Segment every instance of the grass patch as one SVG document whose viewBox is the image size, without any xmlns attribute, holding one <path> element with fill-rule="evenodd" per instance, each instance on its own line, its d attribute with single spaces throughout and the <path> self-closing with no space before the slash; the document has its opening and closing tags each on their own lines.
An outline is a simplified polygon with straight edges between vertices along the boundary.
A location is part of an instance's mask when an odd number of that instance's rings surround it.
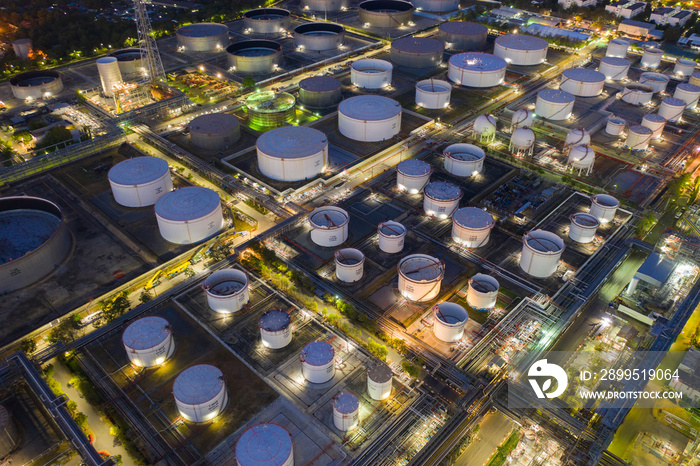
<svg viewBox="0 0 700 466">
<path fill-rule="evenodd" d="M 520 440 L 520 433 L 515 429 L 510 435 L 506 441 L 498 447 L 495 453 L 494 453 L 486 464 L 486 466 L 500 466 L 504 465 L 509 455 L 517 446 Z"/>
<path fill-rule="evenodd" d="M 458 296 L 452 297 L 452 301 L 464 307 L 467 311 L 470 319 L 480 324 L 484 324 L 488 318 L 489 314 L 488 312 L 476 310 L 469 306 L 465 298 Z"/>
</svg>

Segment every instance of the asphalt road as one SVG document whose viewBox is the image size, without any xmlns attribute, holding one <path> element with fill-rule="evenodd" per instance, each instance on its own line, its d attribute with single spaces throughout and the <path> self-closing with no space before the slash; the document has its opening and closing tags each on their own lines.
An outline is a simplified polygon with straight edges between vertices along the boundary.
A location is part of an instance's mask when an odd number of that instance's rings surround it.
<svg viewBox="0 0 700 466">
<path fill-rule="evenodd" d="M 501 444 L 516 425 L 509 419 L 501 413 L 497 411 L 495 412 L 486 414 L 479 424 L 481 428 L 477 435 L 477 439 L 472 442 L 458 459 L 455 464 L 457 466 L 480 466 L 487 462 L 496 449 Z"/>
</svg>

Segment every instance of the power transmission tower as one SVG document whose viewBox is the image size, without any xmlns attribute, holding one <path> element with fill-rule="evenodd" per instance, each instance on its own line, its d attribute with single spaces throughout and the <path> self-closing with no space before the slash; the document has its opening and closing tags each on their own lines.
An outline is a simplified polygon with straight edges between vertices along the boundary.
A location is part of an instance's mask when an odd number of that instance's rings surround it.
<svg viewBox="0 0 700 466">
<path fill-rule="evenodd" d="M 134 0 L 135 21 L 136 21 L 142 63 L 145 69 L 146 75 L 146 79 L 152 83 L 161 81 L 165 81 L 165 74 L 163 65 L 159 54 L 146 8 L 145 0 Z"/>
</svg>

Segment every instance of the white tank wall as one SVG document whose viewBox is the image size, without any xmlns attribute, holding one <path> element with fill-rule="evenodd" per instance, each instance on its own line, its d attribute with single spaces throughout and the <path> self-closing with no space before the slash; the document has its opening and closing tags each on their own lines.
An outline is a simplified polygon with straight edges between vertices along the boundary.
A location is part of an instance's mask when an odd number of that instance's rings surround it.
<svg viewBox="0 0 700 466">
<path fill-rule="evenodd" d="M 364 254 L 359 250 L 351 248 L 345 248 L 335 252 L 336 277 L 341 281 L 347 283 L 352 283 L 360 280 L 363 276 L 363 271 L 365 259 Z"/>
<path fill-rule="evenodd" d="M 10 86 L 13 94 L 16 99 L 23 100 L 30 99 L 35 100 L 58 95 L 64 88 L 61 76 L 60 75 L 51 81 L 40 85 L 24 86 L 18 86 L 12 85 L 12 79 L 10 79 Z"/>
<path fill-rule="evenodd" d="M 617 209 L 619 205 L 619 201 L 610 195 L 600 194 L 592 196 L 592 202 L 590 210 L 590 214 L 596 218 L 602 223 L 605 223 L 614 220 Z"/>
<path fill-rule="evenodd" d="M 676 122 L 680 120 L 682 116 L 685 109 L 685 102 L 679 99 L 671 98 L 665 98 L 661 103 L 658 110 L 658 114 L 663 117 L 669 122 Z"/>
<path fill-rule="evenodd" d="M 647 68 L 653 69 L 658 68 L 661 63 L 663 56 L 663 51 L 659 49 L 653 48 L 648 48 L 644 50 L 641 60 L 640 65 Z"/>
<path fill-rule="evenodd" d="M 335 397 L 333 408 L 333 420 L 336 428 L 341 431 L 347 431 L 356 427 L 359 421 L 359 400 L 356 395 L 349 392 L 341 392 Z M 354 409 L 346 411 L 343 401 L 348 401 L 348 400 L 357 401 L 357 407 Z"/>
<path fill-rule="evenodd" d="M 429 109 L 439 109 L 446 108 L 450 102 L 452 86 L 449 82 L 441 80 L 434 80 L 423 80 L 416 83 L 416 90 L 415 101 L 418 106 Z"/>
<path fill-rule="evenodd" d="M 625 128 L 626 124 L 625 120 L 617 117 L 608 119 L 606 126 L 606 133 L 615 136 L 620 136 L 623 132 Z"/>
<path fill-rule="evenodd" d="M 685 101 L 687 109 L 693 109 L 697 106 L 698 100 L 700 97 L 700 87 L 687 83 L 680 83 L 676 88 L 673 97 Z"/>
<path fill-rule="evenodd" d="M 468 320 L 468 313 L 463 307 L 455 303 L 449 302 L 443 302 L 433 306 L 433 332 L 436 338 L 444 342 L 452 343 L 462 339 L 465 325 Z"/>
<path fill-rule="evenodd" d="M 131 364 L 141 367 L 154 367 L 162 364 L 171 357 L 175 350 L 175 344 L 172 333 L 169 327 L 169 323 L 163 318 L 155 316 L 148 316 L 137 320 L 130 324 L 125 330 L 122 337 L 123 344 Z"/>
<path fill-rule="evenodd" d="M 441 283 L 444 273 L 444 265 L 437 258 L 422 254 L 414 254 L 404 257 L 398 264 L 398 271 L 399 291 L 403 297 L 412 301 L 421 302 L 429 301 L 437 297 L 440 291 Z M 429 264 L 437 264 L 427 268 L 431 274 L 416 275 L 412 272 Z"/>
<path fill-rule="evenodd" d="M 571 147 L 567 159 L 567 164 L 571 165 L 573 169 L 580 170 L 591 170 L 595 161 L 595 154 L 593 149 L 588 144 L 582 144 Z"/>
<path fill-rule="evenodd" d="M 586 81 L 562 76 L 562 81 L 560 87 L 560 89 L 575 96 L 586 97 L 597 96 L 602 92 L 605 83 L 604 79 L 597 81 Z M 600 76 L 604 78 L 604 75 Z"/>
<path fill-rule="evenodd" d="M 431 168 L 428 170 L 419 174 L 410 173 L 406 167 L 405 171 L 403 165 L 406 163 L 410 164 L 409 160 L 418 160 L 416 159 L 409 159 L 403 162 L 402 162 L 397 165 L 397 188 L 407 191 L 410 194 L 415 194 L 423 190 L 428 183 L 433 170 Z"/>
<path fill-rule="evenodd" d="M 524 107 L 515 111 L 511 119 L 511 129 L 513 130 L 524 126 L 528 127 L 532 127 L 534 122 L 534 114 Z"/>
<path fill-rule="evenodd" d="M 379 401 L 383 400 L 389 397 L 391 393 L 393 376 L 391 369 L 385 364 L 381 363 L 377 363 L 377 365 L 369 368 L 367 372 L 367 391 L 370 398 Z"/>
<path fill-rule="evenodd" d="M 226 314 L 237 312 L 241 310 L 249 301 L 249 284 L 247 275 L 242 271 L 234 269 L 222 269 L 214 272 L 205 279 L 202 285 L 205 291 L 210 309 L 216 312 Z M 229 287 L 230 293 L 226 290 L 227 286 L 224 282 L 235 282 L 241 285 L 234 288 L 241 288 L 233 292 L 233 284 Z M 218 293 L 211 289 L 219 285 Z"/>
<path fill-rule="evenodd" d="M 397 253 L 402 251 L 405 243 L 406 229 L 402 224 L 392 221 L 387 221 L 379 224 L 378 229 L 378 245 L 380 250 L 387 253 Z M 388 230 L 387 234 L 382 230 Z"/>
<path fill-rule="evenodd" d="M 196 423 L 208 422 L 216 418 L 225 408 L 228 402 L 228 394 L 225 382 L 221 378 L 223 375 L 220 370 L 212 366 L 206 365 L 196 365 L 186 369 L 179 374 L 176 380 L 173 388 L 173 392 L 177 408 L 180 414 L 185 420 Z M 218 387 L 218 390 L 212 394 L 212 397 L 195 403 L 190 398 L 195 386 L 199 386 L 203 383 L 210 387 Z M 178 388 L 181 377 L 186 380 L 183 388 L 188 389 L 187 393 L 183 393 L 183 395 L 190 394 L 190 397 L 181 400 Z M 203 369 L 207 370 L 204 374 L 200 373 Z M 200 399 L 204 397 L 199 396 Z"/>
<path fill-rule="evenodd" d="M 565 147 L 567 147 L 584 144 L 588 144 L 592 141 L 590 135 L 585 128 L 573 128 L 567 135 L 565 141 Z"/>
<path fill-rule="evenodd" d="M 485 159 L 485 153 L 483 149 L 471 144 L 453 144 L 449 146 L 443 151 L 444 159 L 444 166 L 447 171 L 455 176 L 464 177 L 471 176 L 482 172 Z M 466 154 L 473 155 L 474 160 L 463 160 L 458 154 Z M 470 159 L 473 157 L 465 157 L 464 158 Z"/>
<path fill-rule="evenodd" d="M 457 210 L 460 201 L 464 193 L 458 187 L 459 193 L 452 197 L 443 196 L 428 193 L 431 189 L 431 184 L 435 186 L 435 183 L 431 183 L 424 189 L 423 206 L 424 211 L 427 215 L 439 218 L 446 218 L 451 217 L 453 213 Z M 436 182 L 439 183 L 450 184 L 452 183 Z"/>
<path fill-rule="evenodd" d="M 287 324 L 280 328 L 265 328 L 262 324 L 264 319 L 269 312 L 278 312 L 283 313 L 286 311 L 280 310 L 272 310 L 270 311 L 266 311 L 261 318 L 259 324 L 261 340 L 265 347 L 271 349 L 280 349 L 285 347 L 292 341 L 293 333 L 292 331 L 291 320 Z"/>
<path fill-rule="evenodd" d="M 624 145 L 634 151 L 641 151 L 647 149 L 652 135 L 652 131 L 645 127 L 640 125 L 633 125 L 629 128 L 627 137 Z"/>
<path fill-rule="evenodd" d="M 225 49 L 230 44 L 228 27 L 224 25 L 213 23 L 199 23 L 190 25 L 193 28 L 209 28 L 208 35 L 187 34 L 188 25 L 176 31 L 177 42 L 180 47 L 184 47 L 187 52 L 213 52 Z"/>
<path fill-rule="evenodd" d="M 521 269 L 530 275 L 540 278 L 545 278 L 550 276 L 555 272 L 564 249 L 564 244 L 560 237 L 553 233 L 542 230 L 536 230 L 530 232 L 523 236 L 523 246 L 519 264 Z M 538 241 L 548 245 L 553 244 L 552 251 L 540 251 L 528 244 L 528 238 L 533 238 L 534 244 L 539 244 Z"/>
<path fill-rule="evenodd" d="M 333 356 L 328 362 L 318 365 L 312 364 L 302 358 L 301 357 L 302 373 L 303 377 L 310 383 L 323 383 L 327 382 L 333 378 L 335 373 L 335 360 Z M 313 344 L 317 342 L 312 342 L 309 344 Z"/>
<path fill-rule="evenodd" d="M 393 65 L 388 61 L 376 59 L 362 59 L 354 62 L 351 66 L 351 80 L 352 84 L 358 87 L 368 89 L 380 89 L 391 85 L 392 79 Z"/>
<path fill-rule="evenodd" d="M 629 43 L 625 41 L 617 39 L 612 39 L 608 44 L 606 52 L 606 56 L 611 57 L 616 57 L 625 58 L 627 52 L 629 47 Z"/>
<path fill-rule="evenodd" d="M 570 216 L 570 221 L 569 236 L 573 241 L 584 244 L 590 243 L 594 240 L 597 229 L 599 225 L 599 221 L 593 216 L 589 214 L 578 213 Z"/>
<path fill-rule="evenodd" d="M 103 91 L 108 96 L 114 96 L 113 89 L 114 86 L 122 81 L 122 77 L 117 58 L 111 57 L 104 57 L 97 59 L 96 63 Z"/>
<path fill-rule="evenodd" d="M 387 119 L 375 121 L 362 120 L 351 118 L 340 112 L 338 114 L 338 126 L 340 133 L 351 139 L 362 142 L 377 142 L 392 138 L 399 133 L 401 126 L 401 113 Z"/>
<path fill-rule="evenodd" d="M 689 83 L 698 86 L 700 86 L 700 71 L 694 71 L 689 77 Z"/>
<path fill-rule="evenodd" d="M 696 66 L 696 62 L 692 60 L 686 59 L 677 59 L 673 72 L 678 76 L 684 77 L 692 75 L 694 71 Z"/>
<path fill-rule="evenodd" d="M 494 55 L 503 59 L 510 64 L 515 65 L 528 66 L 540 64 L 546 61 L 548 46 L 547 42 L 534 36 L 522 36 L 515 34 L 507 34 L 496 38 L 494 49 Z M 517 43 L 518 40 L 528 42 L 527 44 L 521 45 Z M 528 43 L 533 42 L 533 44 Z"/>
<path fill-rule="evenodd" d="M 494 139 L 497 128 L 497 123 L 496 119 L 493 115 L 487 114 L 482 114 L 475 120 L 473 125 L 473 129 L 476 134 L 482 141 L 487 140 Z"/>
<path fill-rule="evenodd" d="M 574 107 L 575 101 L 573 98 L 569 101 L 557 101 L 549 100 L 539 92 L 536 101 L 536 106 L 535 111 L 536 115 L 542 118 L 555 121 L 564 120 L 568 119 L 571 115 Z"/>
<path fill-rule="evenodd" d="M 314 210 L 309 216 L 311 227 L 310 235 L 313 242 L 318 245 L 328 247 L 337 246 L 345 242 L 348 236 L 348 231 L 349 217 L 346 211 L 337 207 L 325 206 Z M 336 226 L 325 227 L 314 225 L 312 218 L 323 212 L 334 212 L 339 213 L 345 217 L 344 223 L 334 225 Z"/>
<path fill-rule="evenodd" d="M 131 185 L 125 185 L 117 183 L 110 179 L 109 181 L 112 193 L 116 202 L 121 205 L 127 207 L 144 207 L 154 205 L 160 197 L 173 190 L 173 185 L 171 175 L 169 169 L 160 177 L 150 182 Z"/>
<path fill-rule="evenodd" d="M 199 218 L 190 220 L 176 221 L 164 218 L 156 213 L 157 224 L 162 237 L 169 242 L 177 244 L 191 244 L 199 242 L 210 237 L 220 230 L 224 224 L 222 209 L 220 203 L 213 211 Z"/>
<path fill-rule="evenodd" d="M 238 439 L 235 449 L 236 466 L 294 466 L 294 447 L 292 438 L 288 431 L 281 426 L 273 423 L 259 423 L 248 428 Z M 228 460 L 226 464 L 233 464 Z"/>
<path fill-rule="evenodd" d="M 654 93 L 664 92 L 670 79 L 669 77 L 664 74 L 659 73 L 655 72 L 646 72 L 641 74 L 639 81 L 640 84 L 644 84 L 652 86 Z"/>
<path fill-rule="evenodd" d="M 467 302 L 469 306 L 477 310 L 489 310 L 494 309 L 497 303 L 499 286 L 498 281 L 493 277 L 480 273 L 473 276 L 469 281 L 469 285 L 467 295 Z"/>
<path fill-rule="evenodd" d="M 459 85 L 470 87 L 475 87 L 479 88 L 484 87 L 492 87 L 501 84 L 505 77 L 506 68 L 492 70 L 480 71 L 460 68 L 451 64 L 450 62 L 448 74 L 449 79 Z"/>
<path fill-rule="evenodd" d="M 469 248 L 478 248 L 487 245 L 489 241 L 491 231 L 495 225 L 495 222 L 491 216 L 491 221 L 484 225 L 480 218 L 484 215 L 481 210 L 475 207 L 466 207 L 457 210 L 453 216 L 452 229 L 452 237 L 454 241 Z M 470 221 L 474 217 L 479 219 L 476 224 Z M 486 212 L 485 215 L 491 215 Z"/>
<path fill-rule="evenodd" d="M 616 57 L 607 57 L 608 59 L 605 58 L 601 59 L 600 65 L 598 71 L 605 75 L 606 79 L 615 80 L 621 80 L 627 78 L 630 62 L 624 59 L 613 59 Z"/>
<path fill-rule="evenodd" d="M 666 123 L 665 119 L 664 119 L 656 114 L 648 114 L 643 117 L 641 125 L 647 127 L 653 131 L 651 139 L 657 139 L 661 137 L 664 128 Z"/>
<path fill-rule="evenodd" d="M 633 86 L 626 86 L 623 90 L 621 100 L 633 105 L 645 105 L 651 102 L 653 94 L 653 89 L 651 86 L 641 85 L 635 85 Z"/>
</svg>

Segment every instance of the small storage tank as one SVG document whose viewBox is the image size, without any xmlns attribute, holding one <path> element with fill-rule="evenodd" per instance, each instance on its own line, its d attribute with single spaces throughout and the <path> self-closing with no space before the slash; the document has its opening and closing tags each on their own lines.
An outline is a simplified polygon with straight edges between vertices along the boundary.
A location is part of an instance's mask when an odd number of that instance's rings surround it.
<svg viewBox="0 0 700 466">
<path fill-rule="evenodd" d="M 288 431 L 279 425 L 271 423 L 260 423 L 250 427 L 241 435 L 236 444 L 235 454 L 236 458 L 237 466 L 261 466 L 265 465 L 274 466 L 294 466 L 294 456 L 292 439 Z"/>
<path fill-rule="evenodd" d="M 651 129 L 641 125 L 631 125 L 629 128 L 627 137 L 625 142 L 625 146 L 633 151 L 643 151 L 647 149 L 653 133 Z"/>
<path fill-rule="evenodd" d="M 560 89 L 569 93 L 575 96 L 584 97 L 590 97 L 599 95 L 603 90 L 605 82 L 605 75 L 601 72 L 585 68 L 570 68 L 563 71 L 561 80 Z"/>
<path fill-rule="evenodd" d="M 233 115 L 225 113 L 213 113 L 199 116 L 195 118 L 189 123 L 190 139 L 192 145 L 199 149 L 209 151 L 219 151 L 230 147 L 240 140 L 240 125 L 237 117 Z"/>
<path fill-rule="evenodd" d="M 267 348 L 272 349 L 280 349 L 285 347 L 291 342 L 292 338 L 291 318 L 288 312 L 281 309 L 272 309 L 263 313 L 259 321 L 259 325 L 262 344 Z"/>
<path fill-rule="evenodd" d="M 296 47 L 308 51 L 322 51 L 335 50 L 343 44 L 345 35 L 345 28 L 339 24 L 319 22 L 313 23 L 304 23 L 298 26 L 294 30 L 294 39 Z"/>
<path fill-rule="evenodd" d="M 606 52 L 606 56 L 611 57 L 616 57 L 625 58 L 629 47 L 629 42 L 625 40 L 620 38 L 616 38 L 609 41 Z"/>
<path fill-rule="evenodd" d="M 649 85 L 636 83 L 630 83 L 625 86 L 622 93 L 621 100 L 633 105 L 645 105 L 650 103 L 653 95 L 653 87 Z"/>
<path fill-rule="evenodd" d="M 626 125 L 626 121 L 622 118 L 613 116 L 614 117 L 609 118 L 607 122 L 606 129 L 606 133 L 610 135 L 616 136 L 620 136 L 624 131 Z"/>
<path fill-rule="evenodd" d="M 302 104 L 312 109 L 324 109 L 333 107 L 339 103 L 342 99 L 342 83 L 338 80 L 332 77 L 320 76 L 313 76 L 299 81 L 299 99 Z"/>
<path fill-rule="evenodd" d="M 390 62 L 384 60 L 368 58 L 370 59 L 361 59 L 353 62 L 351 66 L 351 81 L 354 86 L 367 89 L 380 89 L 391 85 L 392 80 L 393 66 Z"/>
<path fill-rule="evenodd" d="M 226 48 L 229 69 L 237 73 L 246 74 L 266 74 L 271 73 L 278 69 L 283 59 L 282 47 L 279 43 L 268 40 L 245 40 L 232 44 Z"/>
<path fill-rule="evenodd" d="M 126 207 L 142 207 L 154 205 L 159 198 L 173 189 L 173 185 L 169 167 L 166 161 L 156 157 L 145 156 L 132 158 L 120 162 L 110 169 L 108 177 L 113 196 L 117 203 Z"/>
<path fill-rule="evenodd" d="M 404 257 L 397 265 L 399 281 L 399 291 L 402 296 L 411 301 L 422 302 L 430 301 L 438 296 L 445 270 L 443 262 L 436 258 L 425 254 L 415 254 Z"/>
<path fill-rule="evenodd" d="M 245 103 L 249 125 L 255 128 L 273 128 L 284 126 L 289 123 L 294 123 L 296 116 L 295 104 L 296 100 L 290 93 L 278 93 L 271 91 L 264 91 L 255 93 L 246 98 Z"/>
<path fill-rule="evenodd" d="M 220 269 L 210 274 L 202 283 L 202 287 L 206 294 L 209 308 L 217 313 L 228 314 L 240 311 L 249 301 L 249 283 L 247 275 L 242 270 L 232 269 Z"/>
<path fill-rule="evenodd" d="M 523 126 L 532 127 L 534 122 L 534 117 L 533 113 L 523 107 L 514 112 L 511 121 L 511 131 L 512 131 Z"/>
<path fill-rule="evenodd" d="M 685 101 L 687 109 L 694 109 L 696 106 L 700 97 L 700 86 L 688 83 L 679 83 L 676 88 L 673 97 Z"/>
<path fill-rule="evenodd" d="M 519 264 L 521 269 L 530 275 L 540 278 L 546 278 L 552 275 L 557 269 L 559 260 L 565 248 L 563 240 L 555 234 L 544 230 L 533 230 L 523 236 L 523 246 Z"/>
<path fill-rule="evenodd" d="M 562 90 L 550 89 L 544 89 L 537 94 L 535 112 L 537 116 L 549 120 L 556 121 L 568 119 L 571 115 L 574 107 L 575 97 L 571 94 Z"/>
<path fill-rule="evenodd" d="M 110 97 L 114 95 L 113 89 L 118 83 L 122 82 L 122 78 L 117 58 L 113 57 L 101 57 L 96 60 L 96 63 L 103 91 L 105 95 Z"/>
<path fill-rule="evenodd" d="M 167 241 L 177 244 L 190 244 L 199 242 L 216 234 L 224 225 L 222 210 L 219 195 L 211 189 L 200 187 L 185 187 L 170 192 L 164 195 L 156 202 L 155 207 L 156 218 L 161 236 Z"/>
<path fill-rule="evenodd" d="M 612 196 L 605 194 L 596 194 L 591 197 L 592 202 L 590 210 L 590 214 L 596 218 L 602 223 L 606 223 L 610 221 L 614 220 L 617 209 L 619 206 L 619 201 Z"/>
<path fill-rule="evenodd" d="M 658 68 L 661 63 L 664 53 L 661 49 L 653 47 L 646 47 L 643 53 L 640 64 L 643 67 L 650 69 L 654 69 Z"/>
<path fill-rule="evenodd" d="M 567 159 L 567 164 L 571 166 L 572 170 L 578 170 L 579 174 L 584 171 L 587 175 L 592 171 L 595 160 L 595 152 L 588 144 L 582 144 L 571 147 Z"/>
<path fill-rule="evenodd" d="M 260 8 L 247 11 L 243 16 L 243 21 L 245 29 L 256 35 L 279 35 L 290 30 L 291 24 L 291 13 L 287 10 L 276 8 Z"/>
<path fill-rule="evenodd" d="M 483 171 L 484 160 L 486 156 L 484 150 L 472 144 L 453 144 L 447 147 L 443 152 L 445 168 L 451 174 L 462 177 L 477 175 Z"/>
<path fill-rule="evenodd" d="M 565 147 L 569 147 L 577 145 L 586 144 L 590 144 L 591 140 L 590 134 L 588 132 L 585 128 L 573 128 L 567 135 L 565 141 Z"/>
<path fill-rule="evenodd" d="M 214 52 L 222 50 L 229 45 L 229 30 L 226 25 L 214 23 L 199 23 L 195 24 L 190 24 L 177 29 L 176 34 L 179 46 L 184 48 L 187 52 Z"/>
<path fill-rule="evenodd" d="M 473 125 L 474 132 L 482 143 L 487 143 L 492 142 L 495 138 L 497 127 L 497 123 L 495 117 L 487 113 L 478 116 Z"/>
<path fill-rule="evenodd" d="M 451 21 L 441 23 L 438 27 L 438 37 L 444 42 L 447 49 L 459 51 L 480 51 L 484 49 L 486 44 L 488 32 L 488 28 L 484 25 L 477 23 L 461 21 Z"/>
<path fill-rule="evenodd" d="M 454 55 L 449 59 L 448 78 L 456 84 L 471 87 L 492 87 L 503 83 L 505 76 L 507 64 L 505 60 L 490 54 L 478 52 L 467 52 Z"/>
<path fill-rule="evenodd" d="M 688 59 L 678 58 L 674 67 L 673 73 L 677 76 L 684 77 L 691 76 L 695 69 L 697 63 L 693 60 Z"/>
<path fill-rule="evenodd" d="M 467 295 L 467 302 L 470 307 L 476 310 L 482 311 L 486 311 L 494 309 L 497 303 L 499 287 L 498 281 L 494 278 L 488 275 L 478 273 L 469 280 L 469 285 Z"/>
<path fill-rule="evenodd" d="M 676 122 L 680 120 L 686 107 L 686 102 L 680 99 L 668 97 L 663 99 L 660 105 L 658 110 L 658 114 L 663 117 L 669 122 Z"/>
<path fill-rule="evenodd" d="M 444 44 L 438 40 L 426 37 L 420 37 L 410 36 L 397 39 L 391 42 L 390 59 L 395 66 L 416 69 L 435 68 L 441 64 L 444 51 Z"/>
<path fill-rule="evenodd" d="M 584 213 L 575 213 L 570 216 L 569 238 L 576 242 L 584 244 L 590 243 L 594 240 L 597 228 L 600 224 L 597 218 L 592 215 Z"/>
<path fill-rule="evenodd" d="M 22 39 L 19 39 L 12 42 L 13 50 L 17 58 L 24 59 L 28 58 L 32 51 L 32 43 L 31 39 L 26 38 Z"/>
<path fill-rule="evenodd" d="M 311 226 L 311 238 L 314 243 L 320 246 L 331 247 L 340 245 L 347 240 L 348 234 L 349 215 L 346 211 L 340 208 L 332 206 L 325 206 L 315 209 L 309 216 L 309 222 Z"/>
<path fill-rule="evenodd" d="M 193 365 L 182 371 L 177 377 L 173 386 L 173 393 L 178 410 L 182 418 L 189 422 L 201 423 L 213 420 L 224 410 L 228 402 L 228 394 L 223 373 L 217 367 L 207 364 Z"/>
<path fill-rule="evenodd" d="M 631 63 L 625 58 L 613 57 L 603 57 L 600 62 L 600 65 L 598 71 L 602 73 L 609 80 L 621 80 L 627 78 L 628 71 Z"/>
<path fill-rule="evenodd" d="M 4 458 L 8 458 L 11 453 L 15 451 L 20 438 L 17 426 L 15 422 L 8 411 L 4 406 L 0 405 L 0 433 L 3 433 L 0 436 L 0 457 Z"/>
<path fill-rule="evenodd" d="M 364 142 L 377 142 L 392 138 L 400 132 L 401 126 L 402 108 L 400 104 L 394 100 L 387 97 L 376 95 L 360 95 L 342 101 L 338 108 L 338 128 L 341 134 L 353 140 Z"/>
<path fill-rule="evenodd" d="M 458 208 L 459 202 L 463 196 L 462 190 L 457 186 L 448 182 L 436 181 L 428 184 L 424 190 L 424 198 L 423 207 L 426 214 L 432 216 L 439 218 L 446 218 L 451 217 L 455 210 Z"/>
<path fill-rule="evenodd" d="M 533 36 L 516 34 L 499 35 L 495 40 L 494 55 L 503 59 L 508 63 L 514 65 L 536 65 L 545 62 L 548 48 L 548 42 L 541 38 Z"/>
<path fill-rule="evenodd" d="M 452 237 L 454 241 L 469 248 L 477 248 L 485 246 L 489 241 L 491 231 L 495 225 L 495 221 L 489 212 L 472 206 L 459 209 L 453 214 Z"/>
<path fill-rule="evenodd" d="M 689 77 L 689 83 L 698 86 L 700 86 L 700 72 L 698 71 L 694 71 Z"/>
<path fill-rule="evenodd" d="M 449 12 L 457 10 L 459 7 L 459 0 L 412 0 L 411 4 L 412 3 L 417 10 L 421 10 L 431 12 Z"/>
<path fill-rule="evenodd" d="M 326 383 L 334 377 L 335 369 L 334 361 L 335 357 L 335 351 L 332 345 L 327 342 L 316 340 L 305 345 L 301 352 L 300 357 L 302 368 L 302 373 L 305 379 L 311 383 Z"/>
<path fill-rule="evenodd" d="M 421 192 L 425 186 L 429 183 L 430 177 L 433 171 L 431 165 L 424 161 L 417 159 L 408 159 L 401 162 L 397 165 L 397 189 L 406 191 L 410 194 L 415 194 Z"/>
<path fill-rule="evenodd" d="M 256 142 L 258 169 L 262 174 L 271 179 L 292 182 L 313 178 L 322 173 L 328 164 L 328 140 L 325 134 L 315 129 L 304 126 L 285 126 L 268 131 L 259 137 Z"/>
<path fill-rule="evenodd" d="M 651 139 L 657 139 L 661 137 L 664 127 L 666 123 L 666 119 L 661 116 L 657 114 L 647 114 L 643 117 L 641 125 L 647 127 L 653 131 Z"/>
<path fill-rule="evenodd" d="M 654 93 L 665 92 L 667 85 L 671 79 L 664 74 L 655 72 L 645 72 L 640 75 L 639 83 L 649 85 L 653 88 Z"/>
<path fill-rule="evenodd" d="M 359 21 L 361 25 L 377 28 L 398 28 L 406 25 L 413 20 L 414 6 L 409 2 L 398 0 L 367 0 L 359 4 Z"/>
<path fill-rule="evenodd" d="M 511 136 L 509 148 L 514 155 L 531 155 L 533 151 L 536 140 L 534 131 L 527 127 L 521 127 L 514 131 Z"/>
<path fill-rule="evenodd" d="M 380 362 L 376 362 L 367 369 L 367 391 L 369 396 L 373 399 L 379 401 L 386 399 L 390 396 L 392 389 L 393 372 L 389 366 Z"/>
<path fill-rule="evenodd" d="M 388 221 L 382 222 L 378 225 L 378 245 L 380 250 L 387 253 L 397 253 L 402 251 L 405 243 L 406 229 L 402 224 L 392 221 Z"/>
<path fill-rule="evenodd" d="M 333 403 L 333 419 L 335 427 L 339 430 L 344 432 L 352 429 L 357 426 L 359 419 L 359 411 L 360 403 L 358 397 L 354 394 L 347 391 L 339 392 L 334 398 Z"/>
<path fill-rule="evenodd" d="M 444 342 L 451 343 L 456 342 L 462 339 L 464 331 L 464 327 L 468 320 L 468 314 L 466 310 L 458 304 L 450 302 L 443 302 L 433 306 L 433 320 L 434 318 L 433 332 L 436 338 Z"/>
<path fill-rule="evenodd" d="M 341 281 L 347 283 L 353 283 L 362 279 L 365 257 L 363 253 L 359 250 L 351 248 L 344 248 L 336 251 L 334 255 L 336 270 L 336 277 Z"/>
<path fill-rule="evenodd" d="M 431 109 L 441 109 L 445 108 L 449 105 L 451 96 L 452 86 L 449 82 L 432 78 L 426 80 L 418 81 L 416 84 L 416 94 L 415 99 L 416 103 L 419 107 Z"/>
<path fill-rule="evenodd" d="M 170 325 L 168 321 L 158 316 L 148 316 L 136 320 L 129 325 L 124 331 L 122 335 L 122 342 L 132 365 L 140 367 L 154 367 L 162 364 L 171 357 L 175 350 L 175 345 Z"/>
</svg>

